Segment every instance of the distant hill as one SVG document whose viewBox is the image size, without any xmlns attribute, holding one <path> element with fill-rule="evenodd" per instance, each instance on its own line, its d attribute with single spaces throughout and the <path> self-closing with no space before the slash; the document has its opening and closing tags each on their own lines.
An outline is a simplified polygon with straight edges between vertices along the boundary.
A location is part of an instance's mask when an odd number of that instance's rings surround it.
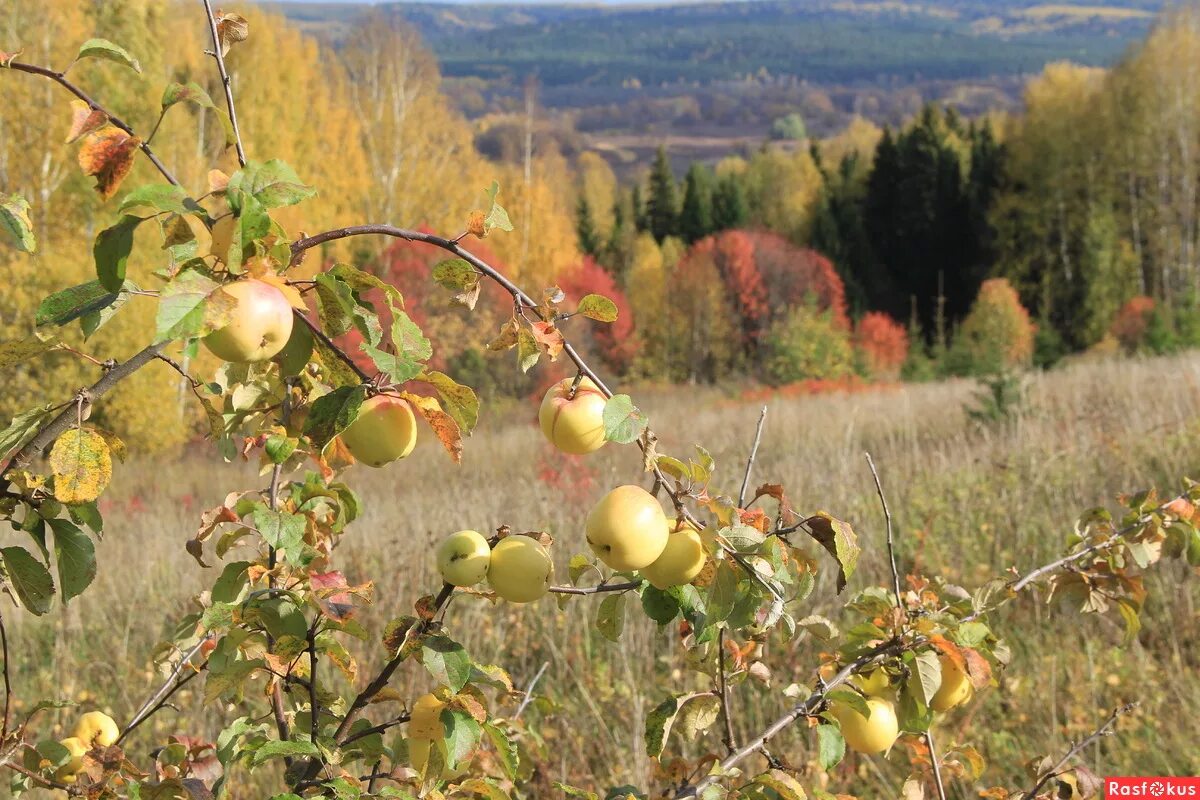
<svg viewBox="0 0 1200 800">
<path fill-rule="evenodd" d="M 618 86 L 635 81 L 644 86 L 667 83 L 733 80 L 762 72 L 824 83 L 965 79 L 1033 72 L 1050 60 L 1066 58 L 1089 64 L 1110 64 L 1133 39 L 1142 36 L 1163 4 L 1162 0 L 1092 0 L 1086 3 L 1039 3 L 1028 0 L 759 0 L 752 2 L 723 2 L 644 5 L 383 3 L 374 7 L 416 27 L 435 50 L 447 75 L 513 82 L 535 73 L 544 86 Z M 366 7 L 340 3 L 289 3 L 279 6 L 285 14 L 336 39 L 343 25 Z"/>
</svg>

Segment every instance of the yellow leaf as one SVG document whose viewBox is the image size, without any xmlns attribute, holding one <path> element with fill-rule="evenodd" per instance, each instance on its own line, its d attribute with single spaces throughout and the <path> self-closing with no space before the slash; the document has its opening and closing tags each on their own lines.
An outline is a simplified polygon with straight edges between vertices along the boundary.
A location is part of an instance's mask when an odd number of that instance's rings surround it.
<svg viewBox="0 0 1200 800">
<path fill-rule="evenodd" d="M 91 429 L 77 428 L 62 434 L 51 449 L 49 460 L 55 483 L 54 495 L 59 501 L 69 505 L 86 503 L 96 500 L 108 485 L 112 474 L 112 460 L 108 444 L 103 436 Z"/>
<path fill-rule="evenodd" d="M 434 398 L 421 396 L 402 391 L 399 395 L 411 404 L 427 421 L 454 461 L 460 464 L 463 447 L 460 428 L 453 418 L 442 409 L 440 403 Z"/>
</svg>

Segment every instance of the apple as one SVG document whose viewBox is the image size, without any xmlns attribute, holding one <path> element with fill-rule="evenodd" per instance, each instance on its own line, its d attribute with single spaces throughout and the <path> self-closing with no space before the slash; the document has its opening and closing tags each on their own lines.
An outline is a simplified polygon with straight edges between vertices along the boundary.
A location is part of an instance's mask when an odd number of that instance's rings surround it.
<svg viewBox="0 0 1200 800">
<path fill-rule="evenodd" d="M 973 694 L 973 687 L 965 670 L 961 667 L 951 658 L 944 654 L 940 654 L 939 659 L 941 666 L 941 685 L 930 702 L 930 706 L 934 711 L 943 712 L 968 701 Z"/>
<path fill-rule="evenodd" d="M 891 685 L 889 676 L 885 670 L 878 668 L 867 674 L 855 675 L 854 682 L 863 693 L 869 696 L 885 697 L 890 694 Z"/>
<path fill-rule="evenodd" d="M 647 491 L 636 485 L 624 485 L 611 490 L 593 507 L 586 520 L 586 538 L 593 551 L 608 566 L 617 570 L 640 570 L 653 564 L 665 550 L 670 534 L 670 526 L 658 500 Z"/>
<path fill-rule="evenodd" d="M 203 340 L 208 350 L 223 360 L 236 363 L 265 361 L 279 353 L 288 342 L 293 328 L 293 312 L 289 301 L 277 287 L 263 281 L 248 279 L 225 284 L 220 290 L 234 298 L 236 305 L 226 326 L 209 334 Z"/>
<path fill-rule="evenodd" d="M 86 713 L 80 717 L 73 731 L 73 737 L 77 738 L 90 748 L 97 745 L 106 747 L 115 744 L 120 734 L 118 727 L 113 719 L 104 713 L 96 711 Z"/>
<path fill-rule="evenodd" d="M 527 603 L 539 599 L 548 592 L 553 574 L 553 563 L 546 549 L 536 540 L 528 536 L 516 535 L 502 539 L 492 550 L 487 575 L 489 584 L 499 597 L 514 603 Z"/>
<path fill-rule="evenodd" d="M 669 536 L 665 548 L 654 562 L 641 570 L 641 574 L 654 586 L 660 590 L 689 583 L 700 574 L 704 567 L 707 556 L 700 534 L 695 527 L 685 522 L 676 523 L 675 529 Z"/>
<path fill-rule="evenodd" d="M 71 757 L 69 761 L 58 769 L 55 774 L 55 778 L 62 783 L 73 784 L 77 781 L 77 775 L 83 768 L 83 757 L 90 749 L 78 737 L 68 737 L 59 743 L 69 751 Z"/>
<path fill-rule="evenodd" d="M 487 541 L 481 534 L 473 530 L 463 530 L 449 536 L 443 540 L 437 551 L 437 566 L 445 583 L 460 587 L 472 586 L 479 583 L 487 576 L 491 557 L 491 551 Z"/>
<path fill-rule="evenodd" d="M 591 379 L 584 377 L 576 388 L 574 397 L 569 397 L 574 378 L 567 378 L 552 385 L 545 394 L 539 410 L 539 422 L 546 439 L 562 452 L 575 455 L 581 455 L 600 449 L 605 443 L 603 416 L 606 397 Z"/>
<path fill-rule="evenodd" d="M 840 724 L 842 734 L 849 748 L 859 753 L 870 754 L 882 753 L 889 749 L 898 737 L 899 727 L 894 705 L 891 701 L 877 697 L 867 697 L 866 702 L 870 716 L 865 716 L 849 704 L 835 701 L 830 707 L 830 711 Z"/>
<path fill-rule="evenodd" d="M 404 399 L 380 393 L 362 402 L 357 418 L 341 434 L 342 443 L 358 461 L 373 467 L 380 467 L 409 455 L 416 444 L 416 419 L 411 407 Z"/>
</svg>

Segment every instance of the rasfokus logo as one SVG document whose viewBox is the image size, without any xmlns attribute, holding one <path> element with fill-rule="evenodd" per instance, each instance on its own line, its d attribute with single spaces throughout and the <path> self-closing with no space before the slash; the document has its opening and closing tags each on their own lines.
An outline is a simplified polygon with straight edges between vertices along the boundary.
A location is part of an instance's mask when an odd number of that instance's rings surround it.
<svg viewBox="0 0 1200 800">
<path fill-rule="evenodd" d="M 1200 777 L 1109 777 L 1104 779 L 1104 798 L 1120 798 L 1129 800 L 1191 797 L 1200 799 Z"/>
</svg>

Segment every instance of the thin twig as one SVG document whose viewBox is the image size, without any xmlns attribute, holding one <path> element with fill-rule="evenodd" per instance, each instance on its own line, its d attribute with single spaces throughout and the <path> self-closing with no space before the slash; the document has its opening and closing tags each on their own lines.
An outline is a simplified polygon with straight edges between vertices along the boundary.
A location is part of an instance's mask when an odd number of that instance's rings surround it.
<svg viewBox="0 0 1200 800">
<path fill-rule="evenodd" d="M 1132 712 L 1139 706 L 1139 702 L 1133 702 L 1114 709 L 1105 722 L 1091 734 L 1073 745 L 1063 757 L 1049 770 L 1042 774 L 1038 780 L 1030 790 L 1022 795 L 1023 798 L 1034 798 L 1043 786 L 1053 778 L 1060 774 L 1065 766 L 1078 754 L 1091 744 L 1099 739 L 1114 734 L 1113 728 L 1120 717 Z"/>
<path fill-rule="evenodd" d="M 271 692 L 271 706 L 277 730 L 282 741 L 287 741 L 291 735 L 287 721 L 282 686 L 279 681 L 273 681 Z M 282 473 L 282 464 L 278 463 L 273 466 L 268 492 L 269 507 L 273 511 L 278 511 L 280 481 Z M 268 545 L 268 590 L 276 589 L 275 571 L 278 555 L 275 547 Z M 285 381 L 281 415 L 281 423 L 286 428 L 290 419 L 290 381 Z M 272 652 L 275 644 L 274 637 L 267 634 L 267 651 Z M 285 763 L 290 767 L 293 759 L 285 758 Z M 314 674 L 310 678 L 310 692 L 312 689 L 311 682 L 316 679 Z"/>
<path fill-rule="evenodd" d="M 162 685 L 145 701 L 127 724 L 120 734 L 116 742 L 118 744 L 122 741 L 136 728 L 157 711 L 168 698 L 203 668 L 203 664 L 199 665 L 193 673 L 181 682 L 179 676 L 191 663 L 191 659 L 199 652 L 205 643 L 210 637 L 206 636 L 181 656 L 180 660 Z"/>
<path fill-rule="evenodd" d="M 636 589 L 641 585 L 641 581 L 626 582 L 605 584 L 589 587 L 553 586 L 547 590 L 551 593 L 573 595 L 588 595 L 615 592 L 623 592 Z"/>
<path fill-rule="evenodd" d="M 245 167 L 247 162 L 239 128 L 230 77 L 227 71 L 222 50 L 217 23 L 209 0 L 202 0 L 208 19 L 213 46 L 211 54 L 214 57 L 223 86 L 238 159 L 240 166 Z"/>
<path fill-rule="evenodd" d="M 737 748 L 729 704 L 729 696 L 726 675 L 724 644 L 725 628 L 719 628 L 717 644 L 718 650 L 718 694 L 720 702 L 721 714 L 724 721 L 724 743 L 729 753 L 735 752 Z M 761 433 L 761 416 L 759 429 Z"/>
<path fill-rule="evenodd" d="M 886 541 L 893 581 L 893 587 L 897 609 L 902 615 L 904 610 L 901 589 L 901 583 L 896 558 L 893 534 L 893 525 L 891 512 L 877 471 L 870 453 L 866 452 L 865 457 L 873 477 L 885 518 L 886 526 Z"/>
<path fill-rule="evenodd" d="M 929 730 L 923 734 L 930 752 L 933 775 L 939 800 L 946 800 L 946 794 L 940 767 L 940 760 L 932 734 Z"/>
<path fill-rule="evenodd" d="M 738 508 L 744 507 L 746 495 L 749 487 L 752 470 L 760 444 L 768 407 L 764 405 L 761 410 L 756 429 L 751 450 L 747 461 L 743 480 L 738 497 Z"/>
<path fill-rule="evenodd" d="M 533 691 L 539 681 L 549 666 L 549 661 L 543 663 L 528 685 L 525 690 L 524 696 L 513 717 L 514 720 L 519 719 L 532 700 L 533 696 Z"/>
<path fill-rule="evenodd" d="M 4 661 L 3 669 L 4 691 L 4 706 L 2 728 L 0 732 L 0 747 L 7 739 L 10 720 L 12 693 L 10 675 L 10 661 L 7 636 L 2 615 L 0 615 L 0 644 Z"/>
<path fill-rule="evenodd" d="M 12 61 L 7 66 L 13 70 L 46 77 L 58 84 L 88 105 L 89 109 L 103 113 L 111 124 L 133 137 L 137 136 L 132 128 L 101 105 L 75 84 L 65 77 L 64 73 L 55 71 L 47 68 L 20 62 Z M 178 186 L 182 185 L 159 159 L 146 140 L 141 140 L 140 148 L 151 162 L 169 183 Z"/>
</svg>

